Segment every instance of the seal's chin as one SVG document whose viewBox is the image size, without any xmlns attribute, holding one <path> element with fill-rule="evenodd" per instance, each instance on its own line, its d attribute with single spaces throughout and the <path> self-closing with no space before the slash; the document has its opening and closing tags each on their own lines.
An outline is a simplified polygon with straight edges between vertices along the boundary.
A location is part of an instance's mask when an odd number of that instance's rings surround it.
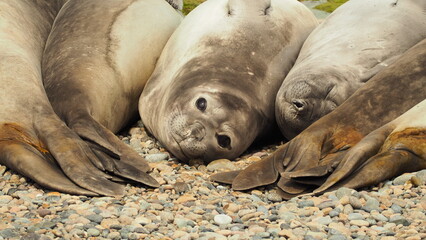
<svg viewBox="0 0 426 240">
<path fill-rule="evenodd" d="M 174 136 L 174 134 L 170 134 L 171 136 L 171 141 L 169 141 L 170 145 L 168 150 L 171 151 L 172 154 L 181 161 L 186 162 L 193 158 L 188 155 L 190 154 L 185 153 L 185 152 L 179 143 L 180 142 L 177 137 L 178 136 Z"/>
<path fill-rule="evenodd" d="M 295 137 L 298 133 L 298 127 L 301 123 L 301 117 L 298 113 L 298 111 L 294 108 L 293 104 L 285 101 L 280 103 L 276 110 L 276 119 L 280 129 L 282 133 L 285 137 L 288 141 L 289 140 Z"/>
</svg>

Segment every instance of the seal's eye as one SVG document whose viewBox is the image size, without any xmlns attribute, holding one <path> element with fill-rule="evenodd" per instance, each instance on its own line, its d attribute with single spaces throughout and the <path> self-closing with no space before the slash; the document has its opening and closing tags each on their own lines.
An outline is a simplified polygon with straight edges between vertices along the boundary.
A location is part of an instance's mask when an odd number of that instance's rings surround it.
<svg viewBox="0 0 426 240">
<path fill-rule="evenodd" d="M 201 111 L 205 111 L 205 110 L 207 107 L 207 102 L 205 98 L 198 98 L 196 102 L 196 107 Z"/>
<path fill-rule="evenodd" d="M 231 147 L 231 141 L 230 137 L 229 137 L 225 135 L 217 135 L 217 140 L 220 147 L 230 149 Z"/>
</svg>

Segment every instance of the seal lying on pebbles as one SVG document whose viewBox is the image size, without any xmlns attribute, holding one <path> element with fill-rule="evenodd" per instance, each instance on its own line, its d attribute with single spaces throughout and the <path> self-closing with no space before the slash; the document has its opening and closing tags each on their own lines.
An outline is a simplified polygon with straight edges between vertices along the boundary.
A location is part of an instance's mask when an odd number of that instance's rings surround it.
<svg viewBox="0 0 426 240">
<path fill-rule="evenodd" d="M 265 133 L 275 122 L 273 101 L 282 81 L 293 64 L 305 39 L 317 24 L 315 17 L 305 6 L 294 0 L 210 0 L 201 4 L 186 17 L 167 43 L 154 72 L 147 84 L 140 98 L 139 109 L 142 120 L 147 129 L 170 151 L 180 160 L 201 159 L 208 161 L 221 158 L 234 158 L 240 155 L 261 133 Z"/>
<path fill-rule="evenodd" d="M 426 37 L 426 18 L 425 9 L 426 1 L 422 0 L 359 0 L 355 1 L 349 1 L 337 9 L 317 28 L 313 31 L 304 44 L 294 66 L 285 79 L 276 97 L 276 118 L 281 131 L 287 139 L 291 139 L 315 121 L 333 110 L 338 106 L 374 75 L 394 61 L 404 52 Z"/>
<path fill-rule="evenodd" d="M 50 104 L 43 88 L 41 69 L 41 59 L 45 43 L 56 15 L 64 1 L 56 1 L 0 0 L 0 82 L 2 86 L 0 90 L 0 157 L 0 163 L 33 180 L 42 186 L 68 193 L 91 195 L 103 194 L 112 195 L 123 190 L 121 185 L 108 180 L 110 177 L 97 169 L 90 162 L 97 158 L 85 143 L 57 117 Z"/>
<path fill-rule="evenodd" d="M 157 59 L 170 36 L 182 19 L 182 15 L 163 0 L 103 0 L 93 1 L 74 0 L 66 2 L 56 19 L 46 44 L 43 60 L 43 72 L 45 89 L 53 108 L 62 120 L 83 139 L 89 143 L 100 161 L 93 162 L 99 169 L 152 186 L 158 187 L 157 181 L 145 173 L 151 169 L 146 161 L 133 150 L 114 135 L 118 131 L 137 115 L 137 103 L 145 83 L 154 69 Z"/>
<path fill-rule="evenodd" d="M 339 107 L 313 124 L 292 140 L 279 148 L 271 155 L 240 172 L 237 171 L 213 175 L 211 179 L 218 182 L 231 183 L 234 190 L 243 190 L 274 183 L 279 178 L 278 187 L 284 191 L 282 196 L 289 198 L 305 192 L 312 188 L 312 184 L 321 185 L 326 180 L 328 175 L 347 153 L 349 149 L 360 141 L 364 136 L 394 119 L 426 98 L 426 43 L 425 39 L 408 51 L 400 58 L 387 68 L 376 75 Z M 387 169 L 391 174 L 384 176 L 389 177 L 394 174 L 410 169 L 396 164 L 387 163 L 382 166 L 379 161 L 369 165 L 370 171 L 381 171 L 377 168 Z M 362 178 L 353 178 L 349 175 L 346 179 L 353 179 L 350 186 L 362 186 L 384 179 L 377 176 L 369 175 Z M 425 144 L 419 139 L 405 149 L 417 149 Z M 410 164 L 417 165 L 411 169 L 420 168 L 425 165 L 412 157 Z M 358 164 L 354 164 L 350 171 L 355 171 Z M 424 117 L 419 115 L 417 120 L 421 121 Z M 365 156 L 373 153 L 368 150 Z M 372 148 L 378 146 L 376 142 Z M 358 154 L 362 155 L 361 150 Z"/>
</svg>

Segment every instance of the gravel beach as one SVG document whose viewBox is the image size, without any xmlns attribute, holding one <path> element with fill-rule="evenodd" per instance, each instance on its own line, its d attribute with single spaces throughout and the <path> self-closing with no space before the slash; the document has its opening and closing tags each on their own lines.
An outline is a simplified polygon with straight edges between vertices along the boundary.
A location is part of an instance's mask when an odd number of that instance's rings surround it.
<svg viewBox="0 0 426 240">
<path fill-rule="evenodd" d="M 186 164 L 179 163 L 154 139 L 148 136 L 140 122 L 122 136 L 122 140 L 131 146 L 148 160 L 154 168 L 152 174 L 162 185 L 157 189 L 147 188 L 143 186 L 127 184 L 125 196 L 119 198 L 74 196 L 46 190 L 26 178 L 18 175 L 0 165 L 0 239 L 236 239 L 330 239 L 334 240 L 353 239 L 381 239 L 385 240 L 398 239 L 417 240 L 426 239 L 426 170 L 415 173 L 406 174 L 368 189 L 358 191 L 345 188 L 319 196 L 305 196 L 283 201 L 272 186 L 244 192 L 234 191 L 228 186 L 210 182 L 208 178 L 214 172 L 240 169 L 270 154 L 276 146 L 271 146 L 251 151 L 235 161 L 221 160 L 213 162 L 206 166 L 196 161 Z"/>
</svg>

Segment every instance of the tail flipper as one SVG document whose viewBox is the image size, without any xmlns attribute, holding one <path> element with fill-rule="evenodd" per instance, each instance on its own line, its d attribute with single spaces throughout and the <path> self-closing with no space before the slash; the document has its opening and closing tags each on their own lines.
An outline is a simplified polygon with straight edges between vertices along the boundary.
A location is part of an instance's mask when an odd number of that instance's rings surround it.
<svg viewBox="0 0 426 240">
<path fill-rule="evenodd" d="M 74 183 L 64 174 L 60 168 L 48 153 L 42 154 L 31 146 L 23 143 L 15 142 L 7 142 L 0 140 L 0 162 L 9 168 L 31 179 L 40 185 L 47 188 L 66 193 L 91 196 L 95 196 L 99 194 L 80 187 Z"/>
<path fill-rule="evenodd" d="M 80 137 L 90 144 L 91 148 L 99 157 L 94 160 L 99 162 L 94 164 L 97 166 L 102 165 L 100 169 L 104 169 L 109 172 L 144 184 L 153 187 L 158 187 L 159 185 L 157 181 L 146 173 L 152 169 L 143 157 L 141 157 L 138 153 L 123 142 L 109 130 L 100 124 L 91 117 L 89 115 L 70 124 L 70 128 L 76 132 Z"/>
</svg>

